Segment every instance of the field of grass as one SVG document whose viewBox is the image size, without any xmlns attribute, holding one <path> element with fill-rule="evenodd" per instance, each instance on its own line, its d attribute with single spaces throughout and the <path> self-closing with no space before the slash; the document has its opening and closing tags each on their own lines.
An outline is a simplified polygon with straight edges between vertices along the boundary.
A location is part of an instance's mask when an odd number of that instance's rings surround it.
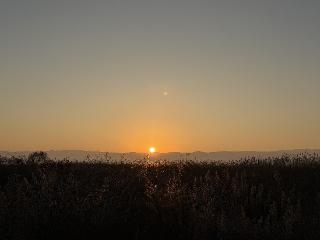
<svg viewBox="0 0 320 240">
<path fill-rule="evenodd" d="M 197 163 L 191 162 L 169 163 L 141 163 L 83 162 L 73 163 L 66 161 L 55 162 L 47 159 L 44 153 L 35 153 L 24 159 L 0 157 L 0 239 L 247 239 L 320 239 L 320 156 L 304 155 L 293 157 L 284 156 L 280 158 L 263 160 L 251 159 L 228 163 Z"/>
</svg>

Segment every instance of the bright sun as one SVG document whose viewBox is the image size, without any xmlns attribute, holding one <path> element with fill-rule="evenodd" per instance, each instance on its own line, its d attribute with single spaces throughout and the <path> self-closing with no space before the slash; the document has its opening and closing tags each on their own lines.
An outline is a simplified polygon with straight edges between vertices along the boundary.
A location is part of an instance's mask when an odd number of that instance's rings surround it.
<svg viewBox="0 0 320 240">
<path fill-rule="evenodd" d="M 150 147 L 149 150 L 150 153 L 155 153 L 156 152 L 156 148 L 154 147 Z"/>
</svg>

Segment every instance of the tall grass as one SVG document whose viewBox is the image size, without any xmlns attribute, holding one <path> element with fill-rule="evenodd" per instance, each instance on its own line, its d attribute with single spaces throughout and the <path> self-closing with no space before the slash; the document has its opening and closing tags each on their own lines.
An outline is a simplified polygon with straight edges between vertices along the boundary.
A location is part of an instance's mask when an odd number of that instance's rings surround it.
<svg viewBox="0 0 320 240">
<path fill-rule="evenodd" d="M 84 162 L 50 161 L 44 153 L 35 153 L 26 158 L 10 158 L 0 157 L 0 239 L 100 239 L 102 235 L 104 239 L 282 239 L 320 239 L 320 157 L 313 155 L 302 155 L 291 158 L 287 156 L 273 159 L 248 159 L 226 163 L 193 162 L 159 163 L 140 163 Z"/>
</svg>

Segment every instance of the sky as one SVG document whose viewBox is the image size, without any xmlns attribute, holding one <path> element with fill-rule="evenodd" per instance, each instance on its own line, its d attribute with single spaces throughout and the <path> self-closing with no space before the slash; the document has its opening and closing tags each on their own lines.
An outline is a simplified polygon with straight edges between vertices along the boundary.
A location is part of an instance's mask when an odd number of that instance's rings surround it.
<svg viewBox="0 0 320 240">
<path fill-rule="evenodd" d="M 205 0 L 161 0 L 129 1 L 119 0 L 97 1 L 1 0 L 0 19 L 0 150 L 54 150 L 73 149 L 124 152 L 144 152 L 152 145 L 162 152 L 189 151 L 269 150 L 303 148 L 320 148 L 320 30 L 320 1 L 314 0 L 251 0 Z"/>
</svg>

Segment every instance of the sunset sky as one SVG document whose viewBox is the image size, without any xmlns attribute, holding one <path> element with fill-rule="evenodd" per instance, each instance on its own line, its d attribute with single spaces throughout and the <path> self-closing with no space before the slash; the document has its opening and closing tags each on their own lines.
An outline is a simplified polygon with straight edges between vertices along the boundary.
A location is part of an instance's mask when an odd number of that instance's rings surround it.
<svg viewBox="0 0 320 240">
<path fill-rule="evenodd" d="M 320 148 L 320 1 L 304 0 L 251 1 L 205 0 L 184 1 L 166 0 L 125 1 L 117 0 L 63 1 L 1 0 L 0 12 L 0 150 L 27 150 L 72 149 L 129 152 L 145 152 L 153 145 L 160 152 L 179 151 L 264 150 L 303 148 Z"/>
</svg>

